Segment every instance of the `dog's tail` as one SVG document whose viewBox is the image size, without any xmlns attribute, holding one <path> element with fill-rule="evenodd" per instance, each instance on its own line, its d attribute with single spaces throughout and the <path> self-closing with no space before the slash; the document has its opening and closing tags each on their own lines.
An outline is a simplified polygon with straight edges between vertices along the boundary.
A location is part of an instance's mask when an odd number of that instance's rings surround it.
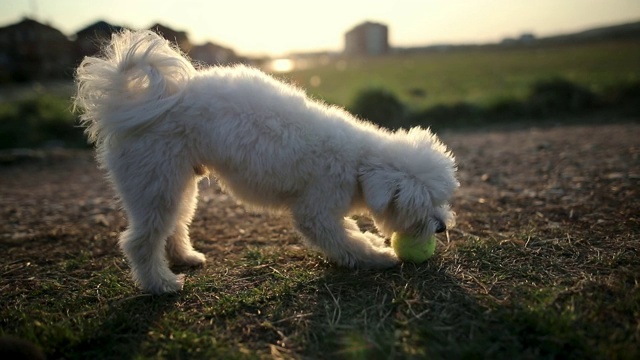
<svg viewBox="0 0 640 360">
<path fill-rule="evenodd" d="M 128 135 L 151 125 L 162 118 L 163 114 L 179 100 L 186 84 L 196 71 L 187 58 L 166 40 L 151 31 L 124 31 L 113 35 L 111 41 L 103 50 L 103 55 L 96 57 L 86 57 L 79 66 L 76 72 L 77 93 L 74 102 L 75 107 L 83 110 L 80 120 L 90 141 L 100 144 L 106 140 L 115 136 Z"/>
</svg>

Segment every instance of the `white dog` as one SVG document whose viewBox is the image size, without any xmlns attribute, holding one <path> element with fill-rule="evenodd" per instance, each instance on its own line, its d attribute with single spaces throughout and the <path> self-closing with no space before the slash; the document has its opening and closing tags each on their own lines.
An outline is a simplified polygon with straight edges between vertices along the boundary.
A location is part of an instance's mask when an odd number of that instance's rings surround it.
<svg viewBox="0 0 640 360">
<path fill-rule="evenodd" d="M 369 213 L 381 233 L 388 237 L 395 231 L 426 238 L 454 224 L 454 215 L 449 209 L 448 200 L 458 185 L 455 175 L 456 167 L 453 156 L 429 130 L 419 128 L 390 132 L 355 118 L 345 111 L 308 98 L 302 91 L 247 66 L 195 68 L 179 51 L 158 35 L 148 31 L 125 32 L 114 35 L 102 57 L 86 57 L 77 70 L 77 95 L 74 103 L 84 111 L 81 120 L 88 136 L 96 144 L 98 161 L 107 171 L 121 199 L 129 221 L 128 229 L 121 234 L 119 243 L 132 268 L 133 278 L 143 290 L 153 293 L 175 292 L 182 288 L 185 276 L 172 273 L 168 264 L 199 265 L 205 261 L 204 255 L 192 248 L 188 231 L 196 206 L 198 181 L 210 170 L 224 189 L 246 204 L 255 208 L 286 211 L 292 215 L 297 229 L 309 243 L 334 262 L 348 267 L 385 268 L 400 262 L 383 237 L 367 232 L 362 234 L 354 220 L 344 217 L 354 213 Z"/>
</svg>

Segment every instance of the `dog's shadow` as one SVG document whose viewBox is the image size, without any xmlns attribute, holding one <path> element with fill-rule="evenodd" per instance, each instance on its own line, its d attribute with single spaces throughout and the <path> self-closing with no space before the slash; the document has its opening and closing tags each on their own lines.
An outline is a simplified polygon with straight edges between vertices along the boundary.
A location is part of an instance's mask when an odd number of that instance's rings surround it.
<svg viewBox="0 0 640 360">
<path fill-rule="evenodd" d="M 274 298 L 283 310 L 279 317 L 263 319 L 273 326 L 277 333 L 285 334 L 302 330 L 299 325 L 291 324 L 298 318 L 307 323 L 305 332 L 312 335 L 306 339 L 290 339 L 305 344 L 300 350 L 302 355 L 312 356 L 319 354 L 350 358 L 386 358 L 397 352 L 402 342 L 414 342 L 418 347 L 427 345 L 433 352 L 450 354 L 451 341 L 471 332 L 469 319 L 486 311 L 477 301 L 443 265 L 437 254 L 423 265 L 405 264 L 386 270 L 352 270 L 325 263 L 319 277 L 309 282 L 299 282 L 290 292 L 306 297 L 303 305 L 292 299 Z M 176 304 L 188 297 L 189 286 L 183 292 L 158 296 L 143 294 L 133 290 L 134 295 L 126 296 L 111 303 L 92 334 L 87 334 L 74 350 L 88 358 L 131 358 L 154 351 L 152 342 L 164 336 L 169 340 L 172 324 L 163 325 L 168 312 L 176 311 Z M 227 314 L 232 318 L 247 309 L 241 306 L 237 313 Z M 163 329 L 167 330 L 167 334 L 150 334 Z M 219 314 L 208 314 L 214 318 L 225 317 Z M 256 276 L 254 268 L 248 275 Z"/>
<path fill-rule="evenodd" d="M 311 342 L 306 352 L 310 354 L 324 353 L 329 348 L 332 356 L 363 359 L 392 358 L 395 354 L 401 356 L 406 348 L 427 349 L 429 356 L 452 355 L 452 345 L 460 347 L 458 355 L 466 351 L 458 341 L 474 331 L 472 318 L 480 319 L 485 309 L 478 301 L 442 263 L 442 259 L 437 256 L 420 265 L 406 263 L 394 268 L 382 271 L 359 271 L 354 274 L 352 270 L 330 267 L 325 276 L 318 280 L 315 319 L 318 342 Z"/>
<path fill-rule="evenodd" d="M 148 341 L 151 329 L 158 328 L 158 323 L 162 321 L 165 313 L 175 308 L 176 301 L 180 299 L 181 294 L 171 294 L 159 296 L 139 293 L 115 301 L 109 305 L 108 309 L 98 325 L 94 330 L 93 334 L 86 334 L 82 343 L 76 347 L 77 353 L 81 353 L 84 358 L 116 358 L 123 359 L 136 357 L 142 350 L 143 344 Z"/>
</svg>

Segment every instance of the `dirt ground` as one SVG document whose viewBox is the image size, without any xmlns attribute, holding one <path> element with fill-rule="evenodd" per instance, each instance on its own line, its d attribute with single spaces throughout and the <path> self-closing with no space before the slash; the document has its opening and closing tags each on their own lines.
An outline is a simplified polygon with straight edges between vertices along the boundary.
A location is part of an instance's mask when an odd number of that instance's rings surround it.
<svg viewBox="0 0 640 360">
<path fill-rule="evenodd" d="M 572 126 L 510 130 L 442 133 L 441 137 L 453 151 L 459 164 L 460 189 L 451 203 L 458 215 L 458 226 L 449 232 L 449 240 L 455 241 L 465 236 L 520 236 L 527 227 L 534 223 L 538 231 L 560 229 L 569 234 L 597 231 L 615 238 L 617 233 L 633 234 L 635 241 L 640 233 L 640 125 L 632 123 L 610 125 Z M 90 251 L 94 257 L 117 254 L 115 247 L 117 235 L 127 224 L 110 188 L 89 151 L 58 150 L 54 151 L 4 154 L 0 168 L 0 231 L 2 263 L 7 264 L 27 258 L 34 265 L 73 257 L 80 249 Z M 226 257 L 242 251 L 248 246 L 274 245 L 299 246 L 303 243 L 296 237 L 286 216 L 253 213 L 219 190 L 213 180 L 201 182 L 201 195 L 198 212 L 192 226 L 192 234 L 196 247 L 207 254 L 208 258 Z"/>
</svg>

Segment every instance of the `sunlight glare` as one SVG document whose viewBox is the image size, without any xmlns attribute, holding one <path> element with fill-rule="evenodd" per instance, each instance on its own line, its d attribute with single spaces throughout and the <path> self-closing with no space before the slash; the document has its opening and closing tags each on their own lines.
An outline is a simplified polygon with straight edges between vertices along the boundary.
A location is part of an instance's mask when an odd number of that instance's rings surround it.
<svg viewBox="0 0 640 360">
<path fill-rule="evenodd" d="M 270 68 L 273 72 L 284 73 L 292 71 L 295 67 L 295 64 L 293 60 L 286 58 L 279 58 L 281 59 L 276 59 L 272 61 L 271 60 Z"/>
</svg>

